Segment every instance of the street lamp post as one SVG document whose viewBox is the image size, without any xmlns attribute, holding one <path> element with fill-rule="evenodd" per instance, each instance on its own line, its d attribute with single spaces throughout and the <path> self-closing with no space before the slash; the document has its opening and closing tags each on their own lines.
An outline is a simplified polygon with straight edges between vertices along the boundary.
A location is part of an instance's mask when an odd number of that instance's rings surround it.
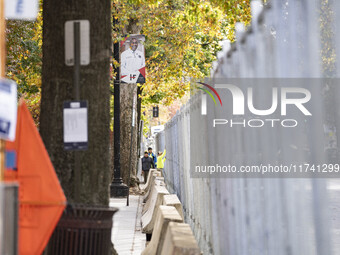
<svg viewBox="0 0 340 255">
<path fill-rule="evenodd" d="M 120 153 L 120 67 L 115 66 L 114 69 L 116 76 L 114 82 L 114 178 L 110 186 L 110 193 L 111 197 L 127 197 L 129 190 L 128 186 L 123 183 L 121 176 Z M 120 62 L 119 57 L 119 43 L 117 40 L 114 44 L 114 57 L 115 61 Z M 117 19 L 113 16 L 113 24 L 116 25 Z"/>
</svg>

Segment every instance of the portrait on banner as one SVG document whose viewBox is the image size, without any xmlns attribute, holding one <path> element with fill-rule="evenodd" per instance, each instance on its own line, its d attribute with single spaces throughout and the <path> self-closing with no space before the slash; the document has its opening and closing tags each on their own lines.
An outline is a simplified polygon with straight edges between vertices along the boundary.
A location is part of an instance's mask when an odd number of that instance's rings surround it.
<svg viewBox="0 0 340 255">
<path fill-rule="evenodd" d="M 145 35 L 129 35 L 120 43 L 121 77 L 121 83 L 145 83 L 145 50 L 143 42 L 145 41 Z"/>
</svg>

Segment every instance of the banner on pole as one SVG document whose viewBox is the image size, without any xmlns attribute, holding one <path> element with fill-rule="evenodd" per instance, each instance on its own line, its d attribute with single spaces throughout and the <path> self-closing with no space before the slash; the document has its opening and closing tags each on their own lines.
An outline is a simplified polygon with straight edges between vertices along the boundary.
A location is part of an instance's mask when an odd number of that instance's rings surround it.
<svg viewBox="0 0 340 255">
<path fill-rule="evenodd" d="M 140 35 L 134 34 L 126 37 L 120 44 L 120 49 L 121 55 L 120 53 L 121 69 L 121 83 L 145 83 L 145 49 L 143 43 L 145 40 L 145 35 Z"/>
</svg>

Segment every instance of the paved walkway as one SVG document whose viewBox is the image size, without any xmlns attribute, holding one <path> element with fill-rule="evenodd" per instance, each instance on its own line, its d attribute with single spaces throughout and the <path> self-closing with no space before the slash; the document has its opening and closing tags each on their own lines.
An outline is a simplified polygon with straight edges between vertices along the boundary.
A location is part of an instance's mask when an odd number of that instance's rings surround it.
<svg viewBox="0 0 340 255">
<path fill-rule="evenodd" d="M 111 239 L 113 243 L 115 248 L 119 255 L 140 255 L 144 249 L 146 240 L 146 235 L 141 233 L 141 225 L 140 221 L 142 206 L 142 197 L 133 195 L 130 195 L 129 206 L 126 206 L 126 198 L 116 198 L 110 199 L 110 207 L 115 207 L 120 209 L 114 216 L 113 221 L 114 222 L 113 227 L 112 235 Z"/>
</svg>

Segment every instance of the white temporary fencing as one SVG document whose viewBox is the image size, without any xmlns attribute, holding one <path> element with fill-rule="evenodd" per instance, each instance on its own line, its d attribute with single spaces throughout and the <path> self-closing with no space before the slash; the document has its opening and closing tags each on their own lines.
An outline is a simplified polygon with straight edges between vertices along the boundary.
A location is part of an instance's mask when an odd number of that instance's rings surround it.
<svg viewBox="0 0 340 255">
<path fill-rule="evenodd" d="M 326 88 L 321 84 L 313 88 L 313 94 L 320 90 L 320 98 L 313 100 L 312 111 L 323 118 L 313 120 L 315 125 L 306 133 L 291 134 L 281 129 L 270 129 L 244 137 L 232 132 L 224 137 L 218 132 L 209 132 L 208 127 L 194 121 L 195 117 L 201 114 L 196 102 L 200 102 L 202 94 L 195 95 L 165 127 L 165 131 L 157 135 L 158 150 L 167 150 L 164 174 L 169 191 L 178 195 L 183 205 L 185 220 L 190 224 L 204 254 L 237 255 L 281 255 L 298 255 L 302 254 L 315 255 L 340 254 L 340 180 L 332 178 L 192 178 L 190 174 L 190 161 L 206 162 L 238 160 L 238 163 L 250 163 L 265 160 L 289 164 L 291 160 L 324 159 L 339 163 L 338 139 L 337 132 L 340 128 L 339 103 L 340 94 L 338 88 L 333 88 L 322 95 Z M 251 1 L 253 19 L 251 27 L 244 29 L 241 25 L 237 25 L 237 42 L 232 45 L 225 41 L 213 71 L 212 78 L 311 78 L 336 76 L 340 69 L 340 64 L 336 66 L 337 70 L 329 70 L 322 49 L 327 45 L 334 48 L 335 58 L 340 60 L 340 48 L 334 46 L 340 44 L 340 1 L 308 0 L 273 0 L 263 7 L 262 1 Z M 295 148 L 294 144 L 306 139 L 308 153 L 304 153 L 302 148 Z M 293 148 L 279 153 L 275 150 L 282 143 Z M 194 148 L 190 145 L 190 136 L 201 137 Z M 214 118 L 214 110 L 209 109 L 208 118 Z M 328 31 L 329 38 L 324 37 Z"/>
</svg>

